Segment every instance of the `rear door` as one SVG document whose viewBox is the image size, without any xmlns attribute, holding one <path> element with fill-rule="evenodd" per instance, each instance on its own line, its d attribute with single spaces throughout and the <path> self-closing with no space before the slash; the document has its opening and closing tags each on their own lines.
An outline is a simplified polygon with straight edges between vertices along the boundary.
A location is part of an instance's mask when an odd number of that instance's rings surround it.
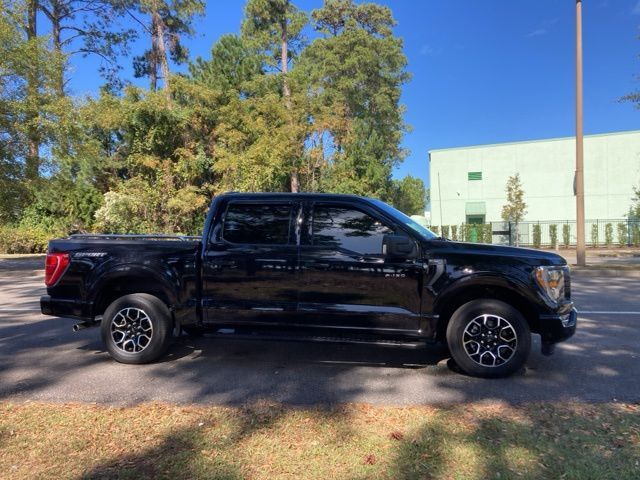
<svg viewBox="0 0 640 480">
<path fill-rule="evenodd" d="M 306 324 L 348 329 L 371 330 L 388 333 L 419 330 L 422 278 L 423 272 L 421 263 L 413 259 L 393 259 L 385 255 L 383 245 L 386 234 L 408 235 L 373 209 L 363 205 L 355 206 L 348 203 L 322 201 L 307 205 L 300 249 L 300 265 L 302 277 L 299 300 L 299 310 Z"/>
<path fill-rule="evenodd" d="M 300 204 L 296 201 L 258 200 L 231 200 L 224 207 L 223 217 L 212 230 L 203 258 L 203 305 L 205 322 L 209 324 L 275 324 L 288 322 L 288 316 L 295 313 L 297 305 L 298 259 L 297 230 L 300 213 Z"/>
</svg>

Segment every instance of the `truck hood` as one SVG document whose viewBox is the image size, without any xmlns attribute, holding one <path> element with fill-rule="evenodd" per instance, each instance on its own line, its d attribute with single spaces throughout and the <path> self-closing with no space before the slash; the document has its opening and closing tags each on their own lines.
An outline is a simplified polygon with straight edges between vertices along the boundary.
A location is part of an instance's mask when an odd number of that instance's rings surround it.
<svg viewBox="0 0 640 480">
<path fill-rule="evenodd" d="M 517 247 L 487 244 L 472 243 L 443 240 L 432 240 L 425 245 L 426 249 L 436 256 L 452 254 L 472 257 L 477 256 L 484 256 L 501 257 L 505 259 L 512 258 L 516 262 L 534 263 L 540 265 L 561 266 L 566 265 L 566 260 L 559 255 L 548 251 Z"/>
</svg>

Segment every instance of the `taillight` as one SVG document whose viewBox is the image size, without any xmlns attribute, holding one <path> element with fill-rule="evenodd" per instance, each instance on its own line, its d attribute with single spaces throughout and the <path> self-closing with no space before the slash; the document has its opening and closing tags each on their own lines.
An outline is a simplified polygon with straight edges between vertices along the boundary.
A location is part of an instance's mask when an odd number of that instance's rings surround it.
<svg viewBox="0 0 640 480">
<path fill-rule="evenodd" d="M 46 257 L 45 266 L 45 282 L 46 286 L 52 286 L 58 281 L 65 271 L 70 261 L 69 253 L 48 253 Z"/>
</svg>

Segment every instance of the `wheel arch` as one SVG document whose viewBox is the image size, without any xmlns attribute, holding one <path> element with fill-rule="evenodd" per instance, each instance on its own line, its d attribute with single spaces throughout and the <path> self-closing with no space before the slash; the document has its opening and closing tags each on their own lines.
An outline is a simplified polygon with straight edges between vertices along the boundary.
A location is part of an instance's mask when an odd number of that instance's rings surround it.
<svg viewBox="0 0 640 480">
<path fill-rule="evenodd" d="M 129 294 L 146 294 L 154 296 L 164 303 L 173 315 L 173 306 L 176 302 L 176 297 L 170 286 L 158 276 L 150 272 L 142 270 L 130 272 L 117 272 L 107 277 L 102 279 L 100 285 L 96 287 L 96 294 L 94 298 L 93 309 L 93 317 L 102 315 L 108 306 L 116 299 Z"/>
<path fill-rule="evenodd" d="M 460 281 L 453 285 L 440 295 L 439 300 L 433 309 L 438 316 L 436 331 L 436 339 L 446 341 L 446 332 L 448 324 L 454 312 L 463 305 L 473 300 L 484 299 L 495 299 L 510 305 L 518 310 L 524 317 L 533 333 L 537 331 L 539 319 L 538 310 L 534 302 L 523 293 L 521 288 L 498 277 L 480 277 L 464 282 Z"/>
</svg>

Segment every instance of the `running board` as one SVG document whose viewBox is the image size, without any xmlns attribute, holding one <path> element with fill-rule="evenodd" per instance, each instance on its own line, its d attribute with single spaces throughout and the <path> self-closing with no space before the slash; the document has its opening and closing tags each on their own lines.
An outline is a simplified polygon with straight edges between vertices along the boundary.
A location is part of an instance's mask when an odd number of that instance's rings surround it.
<svg viewBox="0 0 640 480">
<path fill-rule="evenodd" d="M 370 345 L 391 347 L 398 348 L 422 348 L 426 346 L 427 342 L 424 338 L 415 341 L 381 338 L 373 336 L 339 336 L 317 335 L 308 335 L 292 333 L 281 333 L 279 334 L 255 332 L 247 333 L 243 332 L 238 334 L 235 329 L 229 328 L 223 328 L 213 332 L 203 335 L 207 338 L 215 338 L 228 337 L 240 340 L 281 341 L 292 341 L 322 343 Z"/>
</svg>

